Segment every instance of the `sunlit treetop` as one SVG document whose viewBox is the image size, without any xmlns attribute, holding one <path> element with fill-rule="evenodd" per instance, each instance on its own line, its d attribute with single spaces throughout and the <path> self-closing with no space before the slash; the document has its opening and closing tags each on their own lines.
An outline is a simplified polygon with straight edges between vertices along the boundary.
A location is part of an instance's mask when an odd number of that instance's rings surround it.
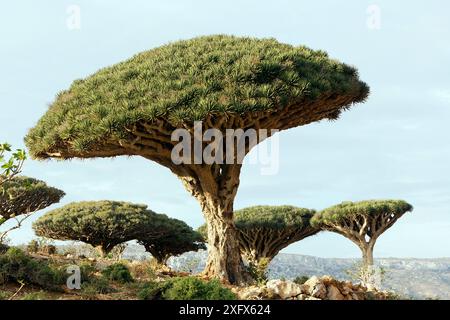
<svg viewBox="0 0 450 320">
<path fill-rule="evenodd" d="M 309 221 L 315 213 L 315 210 L 285 205 L 281 206 L 254 206 L 238 210 L 235 213 L 235 223 L 237 228 L 241 230 L 258 228 L 279 229 L 286 229 L 293 228 L 300 229 L 309 226 Z"/>
<path fill-rule="evenodd" d="M 356 221 L 360 217 L 373 219 L 377 219 L 379 217 L 393 217 L 397 218 L 405 213 L 413 210 L 413 206 L 405 201 L 401 200 L 365 200 L 367 201 L 353 202 L 345 202 L 331 207 L 319 212 L 311 219 L 311 223 L 316 226 L 325 225 L 332 225 L 347 221 L 347 220 Z"/>
<path fill-rule="evenodd" d="M 0 191 L 0 223 L 2 218 L 6 220 L 19 215 L 28 214 L 45 208 L 55 203 L 58 203 L 65 194 L 63 191 L 49 186 L 44 182 L 33 178 L 22 176 L 15 176 L 10 180 L 4 182 Z"/>
<path fill-rule="evenodd" d="M 202 120 L 208 127 L 225 128 L 250 128 L 255 127 L 285 129 L 325 119 L 336 119 L 342 110 L 348 108 L 354 103 L 362 102 L 368 96 L 369 88 L 364 82 L 360 81 L 355 68 L 329 58 L 325 52 L 312 50 L 306 47 L 280 43 L 274 39 L 261 39 L 214 35 L 175 42 L 138 54 L 128 60 L 103 69 L 84 79 L 74 81 L 70 88 L 59 93 L 47 112 L 25 138 L 33 158 L 106 157 L 133 153 L 133 149 L 120 142 L 141 137 L 159 140 L 177 127 L 190 127 L 195 120 Z"/>
</svg>

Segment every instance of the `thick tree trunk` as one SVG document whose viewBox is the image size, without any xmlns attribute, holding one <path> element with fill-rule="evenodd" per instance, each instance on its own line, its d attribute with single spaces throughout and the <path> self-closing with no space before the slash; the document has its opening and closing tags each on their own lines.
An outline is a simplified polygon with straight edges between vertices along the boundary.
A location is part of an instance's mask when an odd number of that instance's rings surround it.
<svg viewBox="0 0 450 320">
<path fill-rule="evenodd" d="M 203 212 L 207 222 L 208 238 L 208 260 L 203 274 L 210 277 L 217 277 L 221 280 L 233 284 L 245 284 L 251 281 L 251 277 L 247 272 L 241 258 L 236 228 L 233 221 L 233 211 L 227 211 L 220 207 L 211 207 L 205 206 Z"/>
<path fill-rule="evenodd" d="M 185 187 L 199 202 L 207 225 L 208 241 L 208 260 L 203 274 L 208 277 L 217 278 L 224 282 L 238 285 L 250 283 L 252 280 L 243 263 L 240 253 L 237 232 L 233 220 L 233 204 L 239 184 L 240 164 L 222 164 L 224 165 L 180 167 L 176 167 L 172 168 L 173 172 L 177 174 L 182 181 Z"/>
<path fill-rule="evenodd" d="M 104 246 L 100 245 L 96 247 L 97 250 L 101 257 L 101 258 L 105 258 L 107 256 L 108 252 L 106 248 Z"/>
<path fill-rule="evenodd" d="M 373 254 L 373 246 L 367 245 L 363 250 L 362 248 L 363 258 L 363 263 L 366 268 L 374 265 Z"/>
<path fill-rule="evenodd" d="M 373 251 L 374 246 L 375 242 L 368 242 L 370 243 L 365 243 L 361 247 L 362 252 L 363 256 L 363 262 L 362 277 L 363 283 L 369 290 L 373 290 L 377 288 L 377 271 L 374 266 Z"/>
</svg>

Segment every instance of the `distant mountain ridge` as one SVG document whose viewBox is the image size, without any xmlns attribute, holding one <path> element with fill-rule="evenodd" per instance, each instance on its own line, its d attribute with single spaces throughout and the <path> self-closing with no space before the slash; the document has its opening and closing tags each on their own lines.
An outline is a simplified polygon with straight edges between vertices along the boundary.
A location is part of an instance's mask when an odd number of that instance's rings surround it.
<svg viewBox="0 0 450 320">
<path fill-rule="evenodd" d="M 423 259 L 411 258 L 383 258 L 375 260 L 377 264 L 383 268 L 386 272 L 382 285 L 383 289 L 394 291 L 399 294 L 406 297 L 425 299 L 450 299 L 450 258 Z M 351 280 L 346 271 L 355 267 L 360 259 L 322 258 L 296 254 L 279 254 L 271 263 L 269 267 L 269 277 L 292 279 L 298 276 L 329 275 L 341 280 Z M 181 256 L 169 259 L 169 265 L 176 270 L 199 272 L 204 268 L 207 255 L 205 251 L 187 253 Z M 130 245 L 125 252 L 124 258 L 139 260 L 149 257 L 142 246 Z"/>
</svg>

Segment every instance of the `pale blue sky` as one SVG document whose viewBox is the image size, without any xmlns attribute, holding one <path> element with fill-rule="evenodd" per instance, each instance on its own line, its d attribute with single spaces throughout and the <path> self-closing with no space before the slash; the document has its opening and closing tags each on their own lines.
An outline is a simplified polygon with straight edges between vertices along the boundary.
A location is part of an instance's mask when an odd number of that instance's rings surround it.
<svg viewBox="0 0 450 320">
<path fill-rule="evenodd" d="M 361 78 L 369 84 L 372 92 L 368 101 L 347 112 L 336 122 L 323 122 L 280 133 L 281 159 L 279 175 L 261 177 L 258 165 L 247 166 L 243 169 L 240 188 L 235 204 L 236 209 L 255 204 L 289 204 L 320 209 L 345 200 L 358 200 L 376 198 L 402 198 L 415 205 L 415 211 L 405 216 L 380 238 L 375 249 L 375 256 L 418 257 L 450 256 L 450 126 L 450 81 L 448 72 L 450 64 L 450 4 L 446 1 L 425 1 L 413 3 L 409 1 L 230 1 L 117 1 L 87 1 L 16 0 L 2 3 L 0 10 L 0 141 L 9 141 L 17 147 L 23 147 L 23 137 L 45 111 L 57 92 L 68 87 L 73 80 L 87 76 L 100 68 L 123 60 L 136 53 L 168 42 L 200 35 L 220 33 L 261 37 L 274 37 L 283 42 L 306 45 L 312 48 L 326 50 L 333 57 L 356 66 L 360 71 Z M 113 160 L 27 162 L 24 174 L 44 180 L 68 193 L 61 205 L 72 201 L 102 199 L 112 199 L 146 203 L 154 210 L 186 221 L 195 228 L 203 222 L 198 204 L 183 188 L 180 182 L 166 169 L 154 163 L 138 158 L 118 158 Z M 287 247 L 283 252 L 298 253 L 328 257 L 358 257 L 358 249 L 349 241 L 337 235 L 324 233 Z M 66 25 L 67 7 L 73 4 L 81 8 L 81 30 L 69 30 Z M 367 6 L 377 4 L 381 10 L 381 28 L 373 31 L 366 26 Z M 33 237 L 30 221 L 11 236 L 15 242 L 25 242 Z"/>
</svg>

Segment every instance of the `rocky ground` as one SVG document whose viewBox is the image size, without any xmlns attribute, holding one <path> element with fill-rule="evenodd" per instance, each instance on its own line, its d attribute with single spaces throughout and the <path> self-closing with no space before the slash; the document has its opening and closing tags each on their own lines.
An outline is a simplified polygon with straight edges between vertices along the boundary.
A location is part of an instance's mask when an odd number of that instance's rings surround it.
<svg viewBox="0 0 450 320">
<path fill-rule="evenodd" d="M 320 277 L 314 276 L 307 280 L 304 284 L 297 284 L 291 281 L 275 279 L 269 281 L 263 286 L 253 286 L 245 288 L 235 288 L 235 291 L 241 299 L 250 300 L 272 299 L 293 300 L 380 300 L 397 299 L 398 297 L 393 293 L 374 290 L 370 291 L 363 286 L 353 284 L 347 281 L 339 281 L 329 276 Z"/>
<path fill-rule="evenodd" d="M 392 291 L 397 296 L 402 298 L 423 299 L 450 299 L 450 258 L 436 259 L 399 259 L 395 258 L 383 259 L 378 259 L 377 262 L 386 272 L 383 278 L 381 288 L 382 292 L 370 292 L 361 286 L 352 284 L 358 282 L 348 275 L 348 271 L 355 267 L 358 259 L 327 259 L 309 256 L 286 254 L 279 254 L 269 266 L 269 281 L 266 286 L 260 287 L 253 286 L 242 290 L 242 288 L 236 289 L 240 297 L 251 299 L 271 298 L 284 299 L 335 299 L 340 298 L 357 300 L 366 299 L 386 299 L 393 298 Z M 203 269 L 206 258 L 206 251 L 196 253 L 189 253 L 169 260 L 169 264 L 173 270 L 180 272 L 197 273 Z M 149 256 L 141 246 L 131 245 L 126 250 L 123 257 L 137 262 L 147 260 Z M 68 250 L 76 255 L 90 255 L 85 246 L 76 246 L 69 248 L 59 247 L 59 251 Z M 305 276 L 310 279 L 303 285 L 294 284 L 291 280 L 300 276 Z"/>
</svg>

